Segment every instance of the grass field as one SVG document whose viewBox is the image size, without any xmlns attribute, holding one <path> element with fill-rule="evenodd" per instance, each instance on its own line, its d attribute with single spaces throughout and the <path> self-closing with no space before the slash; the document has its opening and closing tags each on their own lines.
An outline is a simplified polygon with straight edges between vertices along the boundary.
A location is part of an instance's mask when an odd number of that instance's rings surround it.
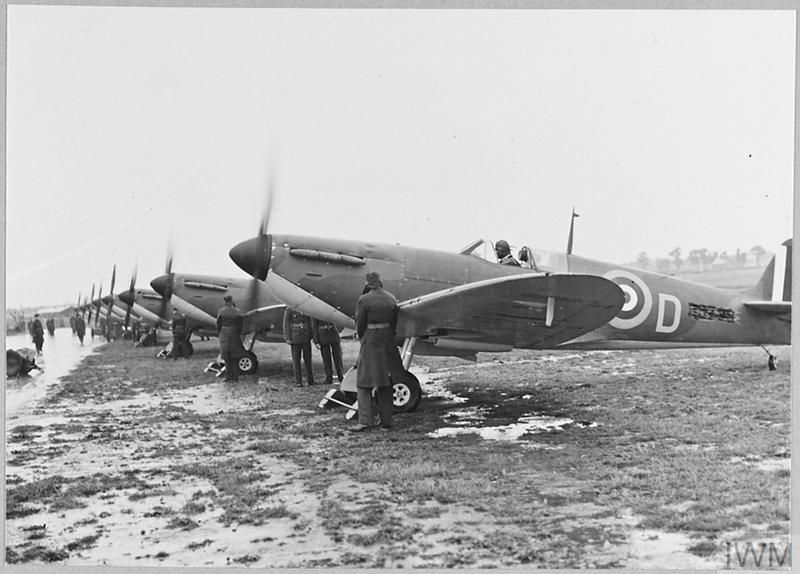
<svg viewBox="0 0 800 574">
<path fill-rule="evenodd" d="M 7 424 L 6 561 L 14 563 L 52 562 L 70 565 L 440 567 L 540 567 L 723 568 L 729 543 L 789 543 L 789 348 L 778 348 L 779 371 L 769 372 L 762 349 L 732 349 L 623 352 L 518 352 L 480 355 L 477 365 L 449 358 L 415 358 L 426 395 L 416 412 L 397 416 L 393 430 L 350 434 L 342 410 L 317 410 L 323 387 L 294 388 L 285 345 L 260 345 L 256 349 L 262 362 L 258 374 L 231 385 L 201 372 L 216 353 L 214 342 L 198 343 L 196 356 L 186 362 L 154 359 L 152 351 L 116 341 L 89 358 L 28 415 Z M 346 342 L 345 364 L 354 363 L 356 342 Z M 324 378 L 317 356 L 317 380 Z"/>
</svg>

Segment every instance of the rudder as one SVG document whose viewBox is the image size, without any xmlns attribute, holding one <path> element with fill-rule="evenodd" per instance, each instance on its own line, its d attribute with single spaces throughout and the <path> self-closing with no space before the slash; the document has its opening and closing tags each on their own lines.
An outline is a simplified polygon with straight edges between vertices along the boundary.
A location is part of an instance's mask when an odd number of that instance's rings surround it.
<svg viewBox="0 0 800 574">
<path fill-rule="evenodd" d="M 783 286 L 782 301 L 791 301 L 792 277 L 792 239 L 790 238 L 783 243 L 782 245 L 786 247 L 786 251 L 785 268 Z"/>
</svg>

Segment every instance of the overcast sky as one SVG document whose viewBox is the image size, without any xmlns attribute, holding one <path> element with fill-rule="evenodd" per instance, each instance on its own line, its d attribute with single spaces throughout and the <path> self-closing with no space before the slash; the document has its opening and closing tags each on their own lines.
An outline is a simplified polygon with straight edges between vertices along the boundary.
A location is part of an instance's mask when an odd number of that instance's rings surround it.
<svg viewBox="0 0 800 574">
<path fill-rule="evenodd" d="M 228 257 L 229 248 L 257 232 L 270 163 L 276 171 L 278 195 L 270 224 L 274 232 L 359 239 L 456 250 L 478 237 L 564 251 L 572 206 L 581 216 L 576 222 L 575 253 L 617 263 L 632 261 L 640 251 L 663 257 L 675 246 L 733 252 L 759 244 L 775 252 L 791 234 L 793 160 L 795 16 L 791 11 L 334 10 L 8 6 L 6 306 L 70 303 L 102 280 L 107 292 L 113 263 L 117 265 L 117 291 L 124 289 L 136 261 L 141 287 L 163 271 L 168 240 L 172 235 L 175 271 L 244 276 Z"/>
</svg>

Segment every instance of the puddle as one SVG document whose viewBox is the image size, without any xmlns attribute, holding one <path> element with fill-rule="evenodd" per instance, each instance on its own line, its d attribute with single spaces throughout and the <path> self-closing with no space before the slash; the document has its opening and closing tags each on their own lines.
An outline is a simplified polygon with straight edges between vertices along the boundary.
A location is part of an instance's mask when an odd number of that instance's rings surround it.
<svg viewBox="0 0 800 574">
<path fill-rule="evenodd" d="M 559 418 L 533 414 L 521 417 L 518 422 L 506 425 L 491 427 L 461 426 L 457 427 L 444 427 L 427 434 L 431 437 L 438 438 L 463 434 L 477 434 L 485 440 L 516 441 L 524 435 L 561 430 L 567 425 L 575 423 L 571 418 Z"/>
<path fill-rule="evenodd" d="M 45 396 L 50 386 L 74 369 L 84 357 L 93 353 L 96 347 L 103 343 L 103 339 L 87 337 L 82 347 L 70 328 L 60 328 L 55 330 L 54 335 L 45 337 L 42 355 L 36 361 L 45 371 L 31 377 L 13 377 L 6 380 L 5 403 L 5 413 L 7 422 L 27 413 L 33 405 Z M 6 337 L 6 349 L 34 348 L 30 336 L 22 334 Z"/>
<path fill-rule="evenodd" d="M 566 426 L 574 424 L 584 428 L 596 427 L 596 423 L 576 422 L 572 419 L 565 417 L 558 418 L 533 413 L 520 417 L 517 422 L 498 426 L 480 426 L 487 422 L 490 408 L 478 406 L 451 410 L 444 416 L 445 423 L 452 426 L 440 428 L 428 434 L 432 439 L 465 434 L 476 434 L 486 440 L 515 441 L 526 435 L 531 434 L 563 430 Z M 421 383 L 425 383 L 425 396 L 441 398 L 447 403 L 452 404 L 466 403 L 469 399 L 458 395 L 445 388 L 444 383 L 455 374 L 456 369 L 496 366 L 492 362 L 433 373 L 416 373 Z M 533 359 L 523 359 L 513 363 L 532 363 L 542 360 L 556 360 L 555 357 L 546 356 Z M 561 448 L 547 445 L 533 444 L 525 447 L 546 449 Z M 534 398 L 530 393 L 521 397 L 527 400 Z M 565 355 L 559 358 L 573 358 L 580 355 Z M 503 397 L 508 393 L 501 393 Z"/>
<path fill-rule="evenodd" d="M 755 464 L 755 467 L 760 470 L 768 472 L 785 470 L 786 471 L 790 471 L 791 465 L 791 459 L 787 458 L 781 458 L 779 459 L 770 459 L 761 461 Z"/>
<path fill-rule="evenodd" d="M 474 425 L 482 422 L 486 420 L 486 414 L 489 410 L 484 407 L 470 407 L 470 408 L 451 410 L 444 418 L 450 424 L 458 426 L 463 426 Z"/>
<path fill-rule="evenodd" d="M 783 471 L 791 471 L 791 459 L 787 457 L 779 457 L 763 459 L 758 455 L 749 454 L 744 456 L 736 456 L 730 457 L 729 461 L 734 464 L 742 464 L 752 466 L 759 470 L 768 472 Z"/>
<path fill-rule="evenodd" d="M 661 568 L 673 567 L 667 565 L 675 565 L 680 568 L 701 570 L 712 569 L 716 570 L 722 568 L 725 564 L 718 558 L 706 558 L 689 553 L 688 548 L 699 542 L 681 533 L 671 533 L 654 530 L 633 530 L 628 537 L 628 558 L 625 562 L 625 567 L 638 569 Z"/>
<path fill-rule="evenodd" d="M 590 518 L 584 519 L 579 530 L 586 528 L 587 524 L 604 530 L 611 525 L 614 532 L 621 530 L 626 533 L 617 540 L 607 540 L 599 545 L 602 536 L 596 537 L 598 546 L 589 568 L 599 567 L 607 563 L 612 564 L 614 568 L 620 568 L 641 570 L 646 569 L 667 569 L 718 570 L 725 565 L 719 554 L 702 557 L 689 552 L 689 548 L 697 545 L 699 540 L 682 533 L 671 533 L 655 529 L 643 529 L 636 526 L 643 518 L 633 514 L 630 509 L 624 509 L 614 517 L 598 522 Z"/>
</svg>

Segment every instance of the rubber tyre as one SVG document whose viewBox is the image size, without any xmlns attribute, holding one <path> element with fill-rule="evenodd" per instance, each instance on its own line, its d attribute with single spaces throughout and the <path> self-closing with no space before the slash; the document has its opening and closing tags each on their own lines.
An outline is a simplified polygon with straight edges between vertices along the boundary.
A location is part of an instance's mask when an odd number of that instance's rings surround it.
<svg viewBox="0 0 800 574">
<path fill-rule="evenodd" d="M 394 413 L 405 413 L 414 411 L 419 405 L 422 396 L 421 387 L 417 378 L 409 371 L 405 371 L 405 377 L 398 381 L 393 381 L 393 397 Z"/>
<path fill-rule="evenodd" d="M 247 375 L 255 373 L 258 367 L 258 361 L 256 355 L 252 352 L 245 352 L 247 353 L 238 359 L 238 365 L 240 373 Z"/>
</svg>

